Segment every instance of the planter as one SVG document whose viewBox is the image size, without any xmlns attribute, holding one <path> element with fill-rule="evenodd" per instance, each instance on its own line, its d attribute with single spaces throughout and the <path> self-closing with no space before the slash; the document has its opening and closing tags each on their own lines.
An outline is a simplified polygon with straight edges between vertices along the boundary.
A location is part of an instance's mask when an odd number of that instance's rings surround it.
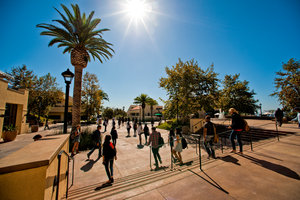
<svg viewBox="0 0 300 200">
<path fill-rule="evenodd" d="M 17 130 L 13 130 L 15 131 L 3 131 L 2 136 L 2 137 L 5 143 L 6 142 L 7 142 L 15 140 L 15 139 L 17 135 Z"/>
<path fill-rule="evenodd" d="M 39 126 L 40 125 L 31 125 L 31 132 L 38 132 Z"/>
</svg>

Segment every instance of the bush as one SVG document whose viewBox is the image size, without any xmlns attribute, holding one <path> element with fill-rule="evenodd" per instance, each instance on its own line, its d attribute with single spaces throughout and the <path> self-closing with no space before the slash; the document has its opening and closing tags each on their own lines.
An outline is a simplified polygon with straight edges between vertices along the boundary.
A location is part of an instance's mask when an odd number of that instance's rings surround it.
<svg viewBox="0 0 300 200">
<path fill-rule="evenodd" d="M 163 123 L 158 126 L 157 127 L 157 128 L 162 129 L 169 130 L 178 128 L 182 128 L 182 124 L 181 126 L 180 121 L 177 121 L 177 119 L 174 119 L 170 120 L 166 121 L 168 122 Z"/>
<path fill-rule="evenodd" d="M 88 128 L 84 130 L 83 130 L 80 137 L 79 150 L 80 151 L 87 150 L 93 148 L 94 144 L 94 142 L 92 138 L 92 131 Z M 70 136 L 70 151 L 72 150 L 74 142 L 73 141 Z"/>
</svg>

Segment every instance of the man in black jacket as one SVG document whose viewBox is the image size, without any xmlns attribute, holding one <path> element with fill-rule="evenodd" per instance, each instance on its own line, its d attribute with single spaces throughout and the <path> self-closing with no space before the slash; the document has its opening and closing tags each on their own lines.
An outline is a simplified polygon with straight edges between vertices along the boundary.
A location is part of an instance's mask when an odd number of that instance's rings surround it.
<svg viewBox="0 0 300 200">
<path fill-rule="evenodd" d="M 234 108 L 230 108 L 229 111 L 229 112 L 232 116 L 232 122 L 231 126 L 228 127 L 232 129 L 232 131 L 230 137 L 230 138 L 232 145 L 233 150 L 230 152 L 235 153 L 236 153 L 236 148 L 234 139 L 237 138 L 238 143 L 240 148 L 240 154 L 243 154 L 242 142 L 241 138 L 241 134 L 244 129 L 244 125 L 245 125 L 244 121 L 238 113 Z"/>
<path fill-rule="evenodd" d="M 101 127 L 99 124 L 97 127 L 97 130 L 94 131 L 92 135 L 92 138 L 94 142 L 94 146 L 91 150 L 87 155 L 87 156 L 89 160 L 90 156 L 94 151 L 94 150 L 98 149 L 99 150 L 98 159 L 101 158 L 102 154 L 101 156 L 101 147 L 102 143 L 101 138 L 101 134 L 100 129 L 101 131 Z"/>
</svg>

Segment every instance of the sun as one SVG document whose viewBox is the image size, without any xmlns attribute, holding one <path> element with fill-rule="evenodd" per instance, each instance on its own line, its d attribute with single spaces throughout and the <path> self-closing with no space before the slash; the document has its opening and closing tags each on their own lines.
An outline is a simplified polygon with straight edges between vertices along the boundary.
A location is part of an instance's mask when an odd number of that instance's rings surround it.
<svg viewBox="0 0 300 200">
<path fill-rule="evenodd" d="M 151 12 L 151 6 L 148 4 L 147 4 L 146 0 L 128 0 L 125 6 L 125 11 L 132 20 L 139 20 L 143 21 L 146 16 Z"/>
</svg>

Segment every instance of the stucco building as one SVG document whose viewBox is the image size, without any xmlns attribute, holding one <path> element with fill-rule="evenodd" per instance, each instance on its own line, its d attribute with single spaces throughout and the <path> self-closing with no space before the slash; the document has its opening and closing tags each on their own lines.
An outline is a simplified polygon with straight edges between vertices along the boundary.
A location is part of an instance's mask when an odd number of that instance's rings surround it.
<svg viewBox="0 0 300 200">
<path fill-rule="evenodd" d="M 153 106 L 152 114 L 153 116 L 151 116 L 151 106 L 147 105 L 146 106 L 144 110 L 145 120 L 149 121 L 150 120 L 153 118 L 155 120 L 159 120 L 160 118 L 161 117 L 157 116 L 158 113 L 162 113 L 163 109 L 163 106 L 158 106 L 160 105 Z M 142 119 L 142 107 L 138 105 L 131 105 L 128 110 L 127 113 L 128 117 L 130 117 L 132 119 Z"/>
<path fill-rule="evenodd" d="M 8 84 L 8 80 L 12 78 L 12 77 L 7 74 L 0 71 L 0 97 L 1 95 L 0 102 L 0 137 L 2 137 L 2 132 L 4 127 L 12 125 L 16 127 L 18 134 L 24 133 L 28 132 L 29 126 L 26 122 L 27 107 L 28 101 L 28 90 L 22 89 L 17 89 L 19 90 L 13 89 Z"/>
</svg>

